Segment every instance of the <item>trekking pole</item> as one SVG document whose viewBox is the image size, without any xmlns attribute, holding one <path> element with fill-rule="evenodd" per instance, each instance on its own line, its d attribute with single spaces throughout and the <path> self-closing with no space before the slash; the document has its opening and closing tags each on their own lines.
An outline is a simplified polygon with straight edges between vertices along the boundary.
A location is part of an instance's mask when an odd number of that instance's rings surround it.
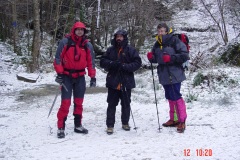
<svg viewBox="0 0 240 160">
<path fill-rule="evenodd" d="M 62 83 L 61 86 L 63 86 L 66 91 L 68 92 L 68 90 L 66 86 Z"/>
<path fill-rule="evenodd" d="M 48 115 L 47 119 L 49 117 L 52 111 L 54 105 L 58 96 L 61 91 L 57 90 L 54 100 L 48 114 Z"/>
<path fill-rule="evenodd" d="M 134 128 L 132 129 L 136 130 L 137 133 L 137 130 L 138 126 L 137 128 L 135 122 L 134 118 L 130 104 L 129 99 L 126 88 L 123 84 L 123 76 L 121 70 L 120 73 L 120 79 L 122 86 L 122 92 L 124 96 L 124 91 L 126 96 L 127 102 L 128 105 L 129 103 L 130 112 L 133 120 L 134 126 Z M 126 100 L 125 102 L 124 98 L 123 96 L 123 100 L 125 107 L 126 105 Z"/>
<path fill-rule="evenodd" d="M 48 114 L 48 115 L 47 119 L 49 117 L 55 104 L 56 100 L 58 96 L 61 92 L 61 87 L 63 86 L 66 91 L 68 92 L 68 91 L 65 85 L 63 83 L 60 85 L 60 89 L 58 90 L 57 91 L 53 102 Z"/>
<path fill-rule="evenodd" d="M 160 129 L 159 115 L 157 103 L 156 93 L 155 84 L 154 75 L 152 61 L 151 64 L 151 68 L 153 80 L 154 92 L 155 96 L 155 100 L 157 113 L 158 122 L 159 128 L 158 127 L 159 133 L 160 131 L 161 127 Z"/>
</svg>

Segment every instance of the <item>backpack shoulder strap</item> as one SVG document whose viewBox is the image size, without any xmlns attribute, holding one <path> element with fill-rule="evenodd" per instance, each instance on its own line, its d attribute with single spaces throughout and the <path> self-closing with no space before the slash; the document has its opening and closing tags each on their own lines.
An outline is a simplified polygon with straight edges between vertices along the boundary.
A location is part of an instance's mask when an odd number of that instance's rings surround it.
<svg viewBox="0 0 240 160">
<path fill-rule="evenodd" d="M 169 46 L 174 48 L 174 50 L 177 42 L 178 36 L 178 34 L 173 34 L 173 38 L 172 36 L 169 44 Z"/>
<path fill-rule="evenodd" d="M 90 50 L 87 43 L 83 46 L 86 52 L 87 54 L 88 52 L 87 53 L 88 49 Z"/>
<path fill-rule="evenodd" d="M 67 37 L 68 40 L 67 45 L 66 51 L 72 46 L 74 45 L 72 45 L 73 41 L 71 38 L 72 37 Z"/>
<path fill-rule="evenodd" d="M 173 36 L 170 43 L 170 47 L 172 47 L 177 53 L 178 51 L 177 49 L 176 46 L 178 42 L 176 41 L 181 41 L 180 37 L 178 37 L 182 35 L 179 34 L 173 34 Z"/>
</svg>

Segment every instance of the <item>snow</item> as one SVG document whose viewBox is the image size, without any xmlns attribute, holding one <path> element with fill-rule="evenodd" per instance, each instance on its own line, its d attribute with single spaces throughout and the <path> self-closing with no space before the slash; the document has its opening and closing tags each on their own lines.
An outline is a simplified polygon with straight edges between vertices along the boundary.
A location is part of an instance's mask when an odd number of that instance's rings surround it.
<svg viewBox="0 0 240 160">
<path fill-rule="evenodd" d="M 170 159 L 240 159 L 240 135 L 239 116 L 240 112 L 239 105 L 240 97 L 239 86 L 231 87 L 215 86 L 219 92 L 212 91 L 202 86 L 192 88 L 191 85 L 194 74 L 188 74 L 188 80 L 183 83 L 182 93 L 185 99 L 190 91 L 198 95 L 197 101 L 191 103 L 187 103 L 187 127 L 184 134 L 180 134 L 176 132 L 176 128 L 162 128 L 159 133 L 158 128 L 157 114 L 153 89 L 151 71 L 147 70 L 141 73 L 136 74 L 137 87 L 133 90 L 131 107 L 133 112 L 134 119 L 138 128 L 137 131 L 133 130 L 127 132 L 121 129 L 120 106 L 117 107 L 116 122 L 113 135 L 107 135 L 105 131 L 106 127 L 105 123 L 107 103 L 106 101 L 107 93 L 85 94 L 83 118 L 83 125 L 89 130 L 89 134 L 83 135 L 73 132 L 73 126 L 72 105 L 66 124 L 66 139 L 58 139 L 56 136 L 57 129 L 56 124 L 57 119 L 56 116 L 60 101 L 59 96 L 49 118 L 47 116 L 58 88 L 54 81 L 55 73 L 40 73 L 39 78 L 35 84 L 23 82 L 16 79 L 16 75 L 19 71 L 23 71 L 22 67 L 13 65 L 9 62 L 4 61 L 5 56 L 10 54 L 1 43 L 0 47 L 2 51 L 0 65 L 1 63 L 0 88 L 1 102 L 0 113 L 0 126 L 1 130 L 0 139 L 0 158 L 9 160 L 30 159 L 56 159 L 60 160 L 71 159 Z M 158 85 L 156 74 L 155 79 L 157 91 L 159 118 L 161 124 L 168 119 L 168 103 L 164 98 L 164 94 L 160 85 Z M 239 82 L 240 80 L 240 72 L 239 68 L 232 68 L 217 68 L 206 72 L 218 73 L 224 71 L 232 78 Z M 38 96 L 33 94 L 46 84 L 53 85 L 51 94 Z M 97 68 L 97 85 L 99 88 L 104 87 L 106 74 L 101 70 Z M 212 156 L 204 157 L 197 156 L 196 149 L 212 149 Z M 184 156 L 184 149 L 190 149 L 190 156 Z M 29 97 L 24 95 L 27 88 L 31 91 Z M 133 129 L 134 125 L 130 118 L 130 124 Z M 90 78 L 86 77 L 88 86 L 89 79 Z"/>
</svg>

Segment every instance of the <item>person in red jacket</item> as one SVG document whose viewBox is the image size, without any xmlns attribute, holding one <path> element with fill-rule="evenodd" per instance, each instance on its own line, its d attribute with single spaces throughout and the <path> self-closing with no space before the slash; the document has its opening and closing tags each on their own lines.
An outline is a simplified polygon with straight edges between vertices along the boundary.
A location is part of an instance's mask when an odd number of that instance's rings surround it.
<svg viewBox="0 0 240 160">
<path fill-rule="evenodd" d="M 86 45 L 88 41 L 85 35 L 87 31 L 84 23 L 80 22 L 76 22 L 73 26 L 71 30 L 70 36 L 62 39 L 59 43 L 56 53 L 54 63 L 54 68 L 57 73 L 56 82 L 63 86 L 61 89 L 61 104 L 57 114 L 58 121 L 57 122 L 58 130 L 57 134 L 58 138 L 65 138 L 65 122 L 67 119 L 68 114 L 71 103 L 71 97 L 73 91 L 74 112 L 73 110 L 74 120 L 74 132 L 79 133 L 87 134 L 88 130 L 82 126 L 82 115 L 83 107 L 82 105 L 86 88 L 85 76 L 86 72 L 85 70 L 87 67 L 88 74 L 91 78 L 95 77 L 96 73 L 95 69 L 92 68 L 92 58 L 90 53 L 90 49 Z"/>
</svg>

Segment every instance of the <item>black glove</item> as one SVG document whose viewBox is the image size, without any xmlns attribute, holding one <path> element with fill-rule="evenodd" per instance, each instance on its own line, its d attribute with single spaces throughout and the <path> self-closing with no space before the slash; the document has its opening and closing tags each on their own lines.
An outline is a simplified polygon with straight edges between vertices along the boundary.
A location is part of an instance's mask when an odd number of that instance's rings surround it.
<svg viewBox="0 0 240 160">
<path fill-rule="evenodd" d="M 63 74 L 58 74 L 56 78 L 55 79 L 56 82 L 60 84 L 64 83 L 63 82 Z"/>
<path fill-rule="evenodd" d="M 90 87 L 96 87 L 96 78 L 91 78 L 90 83 Z"/>
<path fill-rule="evenodd" d="M 117 71 L 121 70 L 122 66 L 122 63 L 119 61 L 111 61 L 110 63 L 111 69 L 113 69 Z"/>
</svg>

